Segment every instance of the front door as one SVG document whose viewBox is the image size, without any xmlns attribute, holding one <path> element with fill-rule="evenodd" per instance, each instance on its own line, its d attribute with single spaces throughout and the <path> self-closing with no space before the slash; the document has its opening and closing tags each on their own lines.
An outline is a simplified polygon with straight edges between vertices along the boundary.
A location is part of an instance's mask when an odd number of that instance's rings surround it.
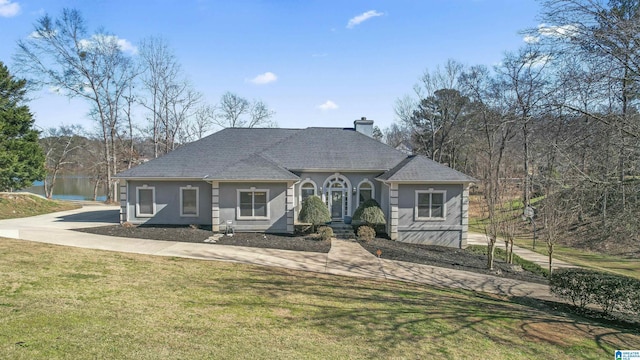
<svg viewBox="0 0 640 360">
<path fill-rule="evenodd" d="M 343 220 L 344 198 L 344 193 L 342 189 L 338 190 L 331 190 L 331 216 L 333 220 Z"/>
</svg>

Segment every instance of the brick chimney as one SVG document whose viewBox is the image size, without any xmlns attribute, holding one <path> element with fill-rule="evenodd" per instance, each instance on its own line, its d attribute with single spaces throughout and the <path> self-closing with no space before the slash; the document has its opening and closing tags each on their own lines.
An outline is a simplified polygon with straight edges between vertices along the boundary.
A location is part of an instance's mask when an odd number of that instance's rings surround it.
<svg viewBox="0 0 640 360">
<path fill-rule="evenodd" d="M 374 121 L 372 120 L 367 120 L 366 117 L 361 117 L 361 119 L 357 120 L 354 121 L 354 127 L 355 131 L 359 132 L 366 135 L 370 137 L 373 137 L 373 127 Z"/>
</svg>

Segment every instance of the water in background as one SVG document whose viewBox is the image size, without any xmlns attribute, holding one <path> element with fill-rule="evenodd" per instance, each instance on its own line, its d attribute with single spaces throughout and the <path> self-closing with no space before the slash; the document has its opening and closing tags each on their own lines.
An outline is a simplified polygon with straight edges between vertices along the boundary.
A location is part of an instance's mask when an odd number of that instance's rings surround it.
<svg viewBox="0 0 640 360">
<path fill-rule="evenodd" d="M 75 176 L 60 176 L 57 178 L 53 193 L 53 199 L 66 200 L 93 200 L 93 185 L 91 182 L 89 177 L 79 175 Z M 43 181 L 35 181 L 31 187 L 23 189 L 22 191 L 33 193 L 44 196 L 45 194 Z M 98 194 L 97 201 L 105 201 L 106 199 L 104 187 L 100 186 L 98 189 Z"/>
</svg>

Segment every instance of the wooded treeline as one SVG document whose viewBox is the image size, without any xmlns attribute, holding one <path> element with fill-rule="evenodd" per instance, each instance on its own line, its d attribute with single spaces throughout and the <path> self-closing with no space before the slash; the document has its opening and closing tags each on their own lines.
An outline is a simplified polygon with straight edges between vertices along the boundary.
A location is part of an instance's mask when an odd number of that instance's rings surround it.
<svg viewBox="0 0 640 360">
<path fill-rule="evenodd" d="M 89 116 L 95 120 L 95 129 L 80 129 L 71 125 L 45 130 L 41 140 L 46 156 L 47 178 L 45 188 L 52 189 L 57 175 L 73 166 L 77 168 L 83 166 L 73 155 L 81 151 L 84 163 L 92 165 L 83 167 L 98 185 L 105 185 L 107 202 L 115 200 L 117 182 L 112 177 L 124 169 L 174 150 L 179 145 L 201 138 L 216 129 L 227 127 L 272 127 L 277 125 L 271 120 L 274 114 L 261 100 L 250 100 L 230 92 L 225 93 L 215 105 L 206 103 L 201 93 L 195 89 L 166 40 L 156 37 L 147 37 L 137 47 L 101 28 L 93 32 L 89 31 L 80 13 L 73 9 L 66 9 L 55 19 L 46 14 L 35 23 L 33 32 L 25 39 L 19 41 L 14 63 L 19 74 L 27 79 L 31 87 L 48 89 L 69 97 L 87 101 L 91 107 Z"/>
<path fill-rule="evenodd" d="M 453 60 L 424 74 L 414 89 L 414 94 L 398 99 L 395 109 L 398 121 L 384 131 L 386 142 L 393 146 L 403 146 L 480 179 L 480 190 L 486 203 L 487 233 L 494 240 L 500 235 L 508 240 L 514 237 L 524 220 L 507 215 L 515 193 L 525 206 L 535 206 L 537 221 L 551 253 L 558 237 L 572 241 L 593 249 L 623 252 L 638 251 L 640 203 L 637 198 L 640 191 L 640 116 L 639 112 L 640 60 L 640 0 L 546 0 L 542 2 L 541 26 L 524 31 L 525 46 L 515 52 L 505 54 L 500 64 L 491 68 L 484 66 L 466 66 Z"/>
</svg>

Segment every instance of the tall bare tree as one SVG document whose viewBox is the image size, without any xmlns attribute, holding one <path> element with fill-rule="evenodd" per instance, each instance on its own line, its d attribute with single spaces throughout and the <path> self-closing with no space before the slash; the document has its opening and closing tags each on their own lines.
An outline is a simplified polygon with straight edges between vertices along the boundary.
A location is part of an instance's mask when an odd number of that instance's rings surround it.
<svg viewBox="0 0 640 360">
<path fill-rule="evenodd" d="M 252 102 L 234 93 L 226 92 L 221 96 L 219 104 L 217 106 L 217 115 L 214 120 L 215 125 L 224 128 L 238 128 L 277 127 L 277 124 L 271 120 L 276 113 L 269 109 L 267 105 L 261 100 L 255 100 Z"/>
<path fill-rule="evenodd" d="M 66 126 L 62 125 L 57 128 L 50 128 L 44 131 L 40 140 L 40 144 L 45 154 L 45 165 L 46 175 L 44 183 L 45 196 L 50 199 L 53 195 L 53 191 L 59 174 L 66 169 L 70 169 L 71 165 L 75 165 L 75 161 L 74 157 L 84 146 L 84 139 L 82 136 L 83 131 L 81 127 L 77 125 Z"/>
<path fill-rule="evenodd" d="M 114 201 L 116 183 L 111 178 L 119 169 L 115 149 L 122 99 L 125 90 L 134 75 L 130 70 L 132 60 L 122 50 L 120 40 L 115 36 L 101 30 L 89 35 L 84 20 L 79 11 L 72 9 L 64 9 L 59 18 L 55 19 L 45 15 L 36 22 L 33 33 L 26 39 L 18 41 L 18 51 L 15 58 L 18 69 L 29 78 L 32 84 L 60 89 L 66 96 L 85 99 L 91 104 L 92 112 L 99 123 L 104 149 L 104 170 L 107 186 L 107 201 Z"/>
<path fill-rule="evenodd" d="M 199 140 L 212 131 L 214 126 L 214 120 L 216 115 L 214 107 L 208 104 L 203 104 L 196 109 L 194 114 L 193 119 L 189 124 L 186 129 L 186 141 L 192 141 Z"/>
<path fill-rule="evenodd" d="M 174 149 L 177 144 L 177 137 L 185 137 L 187 122 L 194 114 L 202 96 L 195 90 L 189 81 L 185 78 L 178 60 L 165 39 L 154 37 L 150 37 L 142 41 L 140 48 L 140 56 L 143 68 L 142 82 L 147 94 L 141 98 L 141 103 L 150 113 L 149 117 L 154 148 L 154 157 L 157 157 Z"/>
<path fill-rule="evenodd" d="M 497 80 L 485 66 L 473 66 L 463 73 L 460 78 L 463 91 L 471 99 L 474 133 L 480 135 L 474 146 L 476 157 L 477 175 L 482 179 L 484 188 L 483 192 L 488 214 L 488 224 L 485 229 L 488 240 L 488 268 L 493 270 L 494 250 L 498 239 L 501 233 L 501 217 L 500 210 L 506 199 L 505 174 L 505 158 L 516 132 L 516 122 L 504 96 L 503 83 Z"/>
<path fill-rule="evenodd" d="M 519 124 L 522 144 L 523 186 L 523 201 L 525 206 L 530 206 L 533 173 L 532 162 L 533 162 L 530 144 L 532 122 L 545 111 L 545 100 L 553 90 L 549 87 L 549 77 L 547 71 L 550 64 L 550 56 L 542 51 L 536 46 L 531 45 L 522 48 L 516 53 L 507 53 L 500 66 L 495 67 L 497 74 L 508 103 L 510 113 L 514 115 Z"/>
</svg>

